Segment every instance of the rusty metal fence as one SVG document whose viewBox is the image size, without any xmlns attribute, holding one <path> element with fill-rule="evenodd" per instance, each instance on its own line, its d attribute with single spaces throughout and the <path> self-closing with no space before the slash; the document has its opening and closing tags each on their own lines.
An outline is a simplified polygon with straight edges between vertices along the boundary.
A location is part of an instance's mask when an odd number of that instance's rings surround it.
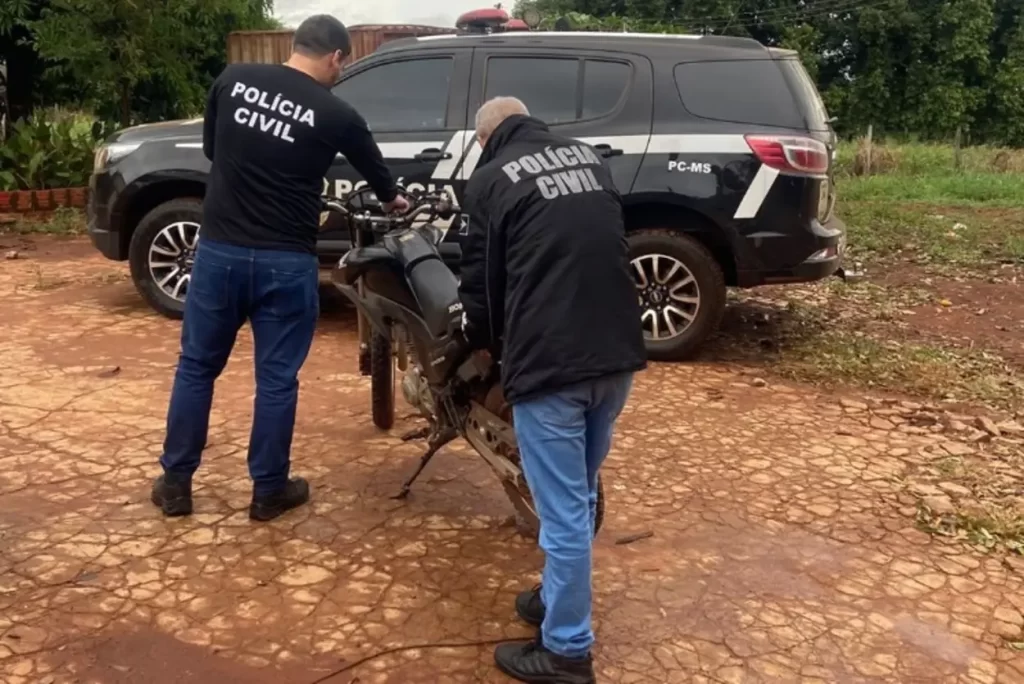
<svg viewBox="0 0 1024 684">
<path fill-rule="evenodd" d="M 280 63 L 286 61 L 291 52 L 293 29 L 265 31 L 237 31 L 229 34 L 227 44 L 227 63 Z M 371 53 L 384 43 L 393 40 L 418 36 L 448 34 L 456 33 L 454 28 L 413 25 L 357 25 L 349 28 L 353 49 L 349 61 L 354 61 Z"/>
</svg>

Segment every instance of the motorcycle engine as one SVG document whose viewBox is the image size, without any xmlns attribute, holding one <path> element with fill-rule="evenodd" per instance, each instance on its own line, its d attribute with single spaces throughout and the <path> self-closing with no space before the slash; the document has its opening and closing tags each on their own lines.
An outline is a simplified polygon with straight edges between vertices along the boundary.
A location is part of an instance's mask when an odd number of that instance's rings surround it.
<svg viewBox="0 0 1024 684">
<path fill-rule="evenodd" d="M 401 383 L 402 392 L 405 399 L 410 405 L 420 411 L 426 418 L 434 419 L 436 410 L 429 386 L 423 377 L 419 364 L 412 364 L 404 376 Z"/>
</svg>

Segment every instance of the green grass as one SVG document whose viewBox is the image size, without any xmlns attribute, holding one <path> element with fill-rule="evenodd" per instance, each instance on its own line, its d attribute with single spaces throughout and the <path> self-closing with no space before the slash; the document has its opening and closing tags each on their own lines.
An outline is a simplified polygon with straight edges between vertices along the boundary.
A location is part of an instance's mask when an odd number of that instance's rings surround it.
<svg viewBox="0 0 1024 684">
<path fill-rule="evenodd" d="M 990 208 L 920 203 L 848 200 L 840 203 L 839 214 L 846 223 L 852 252 L 887 259 L 899 258 L 919 263 L 958 266 L 975 270 L 1002 263 L 1024 263 L 1024 206 L 1016 208 Z"/>
<path fill-rule="evenodd" d="M 912 176 L 932 176 L 989 173 L 995 172 L 1024 174 L 1024 150 L 986 146 L 964 147 L 961 151 L 961 167 L 957 170 L 954 147 L 948 144 L 888 141 L 874 141 L 872 148 L 872 172 L 891 175 Z M 838 175 L 843 176 L 856 176 L 866 161 L 866 142 L 862 139 L 841 142 L 837 151 Z"/>
<path fill-rule="evenodd" d="M 979 146 L 962 148 L 958 169 L 952 145 L 906 142 L 876 141 L 873 145 L 871 174 L 865 174 L 866 146 L 864 139 L 841 143 L 837 151 L 838 213 L 849 229 L 851 252 L 886 258 L 901 258 L 920 263 L 959 266 L 976 269 L 1002 263 L 1024 263 L 1024 150 Z"/>
<path fill-rule="evenodd" d="M 1024 151 L 986 147 L 965 148 L 962 152 L 962 170 L 954 169 L 954 149 L 948 145 L 912 143 L 875 144 L 873 174 L 862 176 L 864 156 L 863 141 L 841 144 L 838 153 L 838 213 L 848 226 L 851 252 L 886 259 L 902 259 L 920 263 L 963 267 L 976 270 L 1003 263 L 1024 263 Z"/>
<path fill-rule="evenodd" d="M 891 289 L 864 283 L 849 285 L 837 281 L 804 288 L 780 290 L 765 300 L 759 292 L 733 292 L 734 303 L 728 308 L 722 329 L 705 354 L 709 360 L 757 365 L 774 375 L 820 387 L 833 388 L 849 386 L 943 401 L 971 402 L 1015 410 L 1024 409 L 1024 377 L 999 354 L 936 340 L 912 340 L 898 323 L 899 311 L 933 300 L 930 294 L 910 288 Z"/>
<path fill-rule="evenodd" d="M 800 381 L 829 386 L 850 385 L 938 400 L 973 401 L 989 405 L 1016 407 L 1024 406 L 1024 384 L 1015 379 L 1013 372 L 999 356 L 982 352 L 973 352 L 893 340 L 882 340 L 835 327 L 820 329 L 819 334 L 791 340 L 784 349 L 785 360 L 780 366 L 781 374 Z"/>
<path fill-rule="evenodd" d="M 1024 174 L 974 172 L 957 174 L 912 176 L 889 174 L 843 178 L 837 180 L 837 191 L 841 201 L 908 202 L 921 202 L 947 205 L 1024 207 Z"/>
</svg>

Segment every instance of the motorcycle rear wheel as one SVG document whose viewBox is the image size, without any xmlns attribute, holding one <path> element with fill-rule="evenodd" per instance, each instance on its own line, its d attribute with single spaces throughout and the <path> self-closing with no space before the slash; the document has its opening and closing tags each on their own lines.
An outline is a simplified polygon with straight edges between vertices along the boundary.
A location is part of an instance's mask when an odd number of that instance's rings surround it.
<svg viewBox="0 0 1024 684">
<path fill-rule="evenodd" d="M 375 426 L 382 430 L 390 430 L 394 423 L 395 410 L 394 359 L 390 340 L 377 332 L 372 332 L 370 342 L 370 359 L 371 399 L 372 419 Z"/>
</svg>

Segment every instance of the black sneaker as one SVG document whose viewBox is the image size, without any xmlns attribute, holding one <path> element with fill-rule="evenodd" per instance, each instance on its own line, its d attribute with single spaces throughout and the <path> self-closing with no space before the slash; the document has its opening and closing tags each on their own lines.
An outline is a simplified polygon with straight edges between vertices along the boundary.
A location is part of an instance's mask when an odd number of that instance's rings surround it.
<svg viewBox="0 0 1024 684">
<path fill-rule="evenodd" d="M 537 639 L 527 642 L 519 642 L 500 645 L 495 649 L 495 661 L 498 668 L 508 676 L 522 682 L 541 684 L 596 684 L 592 658 L 589 654 L 583 658 L 567 658 L 556 654 L 544 647 L 538 634 Z"/>
<path fill-rule="evenodd" d="M 290 510 L 308 502 L 310 497 L 310 488 L 308 482 L 302 478 L 292 478 L 282 490 L 273 494 L 258 496 L 254 494 L 250 507 L 250 519 L 260 521 L 270 521 Z"/>
<path fill-rule="evenodd" d="M 518 616 L 528 624 L 537 627 L 542 625 L 545 615 L 545 607 L 541 598 L 541 589 L 542 585 L 540 583 L 530 590 L 524 591 L 517 595 L 515 602 L 515 606 Z"/>
<path fill-rule="evenodd" d="M 190 478 L 170 473 L 166 473 L 156 478 L 152 487 L 151 498 L 152 503 L 161 509 L 164 515 L 168 517 L 175 517 L 188 515 L 193 512 L 193 507 Z"/>
</svg>

